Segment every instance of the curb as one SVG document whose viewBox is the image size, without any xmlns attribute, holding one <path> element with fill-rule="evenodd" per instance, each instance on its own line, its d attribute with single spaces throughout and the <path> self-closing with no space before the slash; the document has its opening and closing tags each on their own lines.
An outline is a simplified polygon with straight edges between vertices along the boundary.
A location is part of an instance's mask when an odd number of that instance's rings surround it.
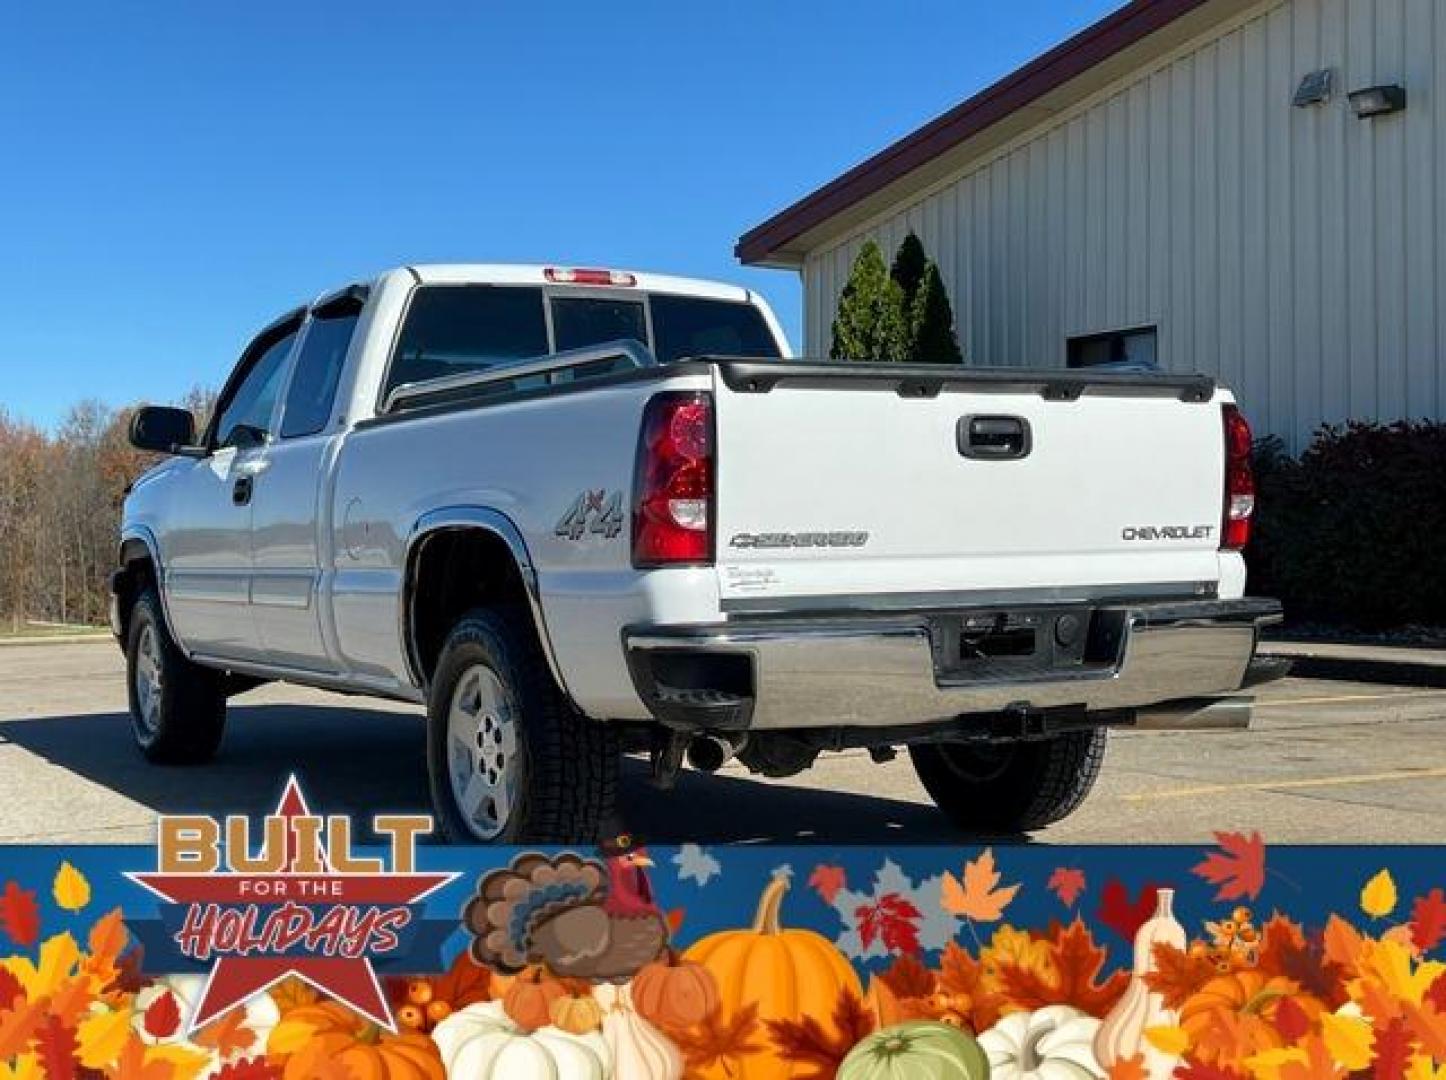
<svg viewBox="0 0 1446 1080">
<path fill-rule="evenodd" d="M 61 635 L 9 638 L 0 639 L 0 649 L 8 648 L 35 647 L 54 645 L 62 645 L 114 643 L 115 639 L 109 632 L 99 632 L 92 634 Z"/>
<path fill-rule="evenodd" d="M 1446 665 L 1435 663 L 1302 654 L 1271 653 L 1267 648 L 1262 650 L 1260 655 L 1288 659 L 1292 662 L 1291 675 L 1298 678 L 1356 682 L 1435 689 L 1446 689 Z"/>
</svg>

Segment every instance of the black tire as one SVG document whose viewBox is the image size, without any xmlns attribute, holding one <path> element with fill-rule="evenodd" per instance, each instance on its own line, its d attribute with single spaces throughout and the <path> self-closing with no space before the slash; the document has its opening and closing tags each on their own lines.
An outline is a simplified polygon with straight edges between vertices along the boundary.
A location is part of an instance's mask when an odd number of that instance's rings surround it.
<svg viewBox="0 0 1446 1080">
<path fill-rule="evenodd" d="M 960 829 L 972 832 L 1011 834 L 1037 830 L 1066 818 L 1083 803 L 1101 771 L 1108 738 L 1108 730 L 1102 729 L 1068 733 L 1041 740 L 999 744 L 974 743 L 922 744 L 909 748 L 915 771 L 938 808 Z"/>
<path fill-rule="evenodd" d="M 191 663 L 178 648 L 166 625 L 160 598 L 153 584 L 140 592 L 131 611 L 126 647 L 129 710 L 134 741 L 148 760 L 156 763 L 178 765 L 203 764 L 214 757 L 223 737 L 226 713 L 224 677 L 220 672 Z M 156 671 L 158 679 L 142 672 Z"/>
<path fill-rule="evenodd" d="M 607 723 L 591 720 L 571 706 L 553 678 L 525 611 L 477 609 L 464 616 L 446 639 L 429 692 L 427 750 L 429 781 L 434 813 L 446 838 L 457 843 L 526 843 L 597 844 L 604 827 L 613 823 L 621 753 L 615 730 Z M 464 680 L 478 679 L 476 756 L 469 739 L 451 740 L 448 721 L 455 703 L 465 714 L 471 689 L 462 690 Z M 468 788 L 474 772 L 488 781 L 481 788 L 495 794 L 483 800 L 476 815 L 468 814 L 456 787 Z M 500 775 L 511 779 L 505 786 L 492 786 Z M 495 795 L 499 791 L 511 792 L 509 800 Z M 511 756 L 504 755 L 506 745 L 515 749 Z"/>
</svg>

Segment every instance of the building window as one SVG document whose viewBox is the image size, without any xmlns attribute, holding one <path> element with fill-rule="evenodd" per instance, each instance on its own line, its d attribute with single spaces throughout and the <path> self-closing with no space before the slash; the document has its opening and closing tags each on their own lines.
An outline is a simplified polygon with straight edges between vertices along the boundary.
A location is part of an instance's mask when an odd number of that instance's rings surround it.
<svg viewBox="0 0 1446 1080">
<path fill-rule="evenodd" d="M 1148 326 L 1069 338 L 1067 344 L 1067 363 L 1070 368 L 1094 367 L 1104 365 L 1128 365 L 1132 367 L 1158 368 L 1157 327 Z"/>
</svg>

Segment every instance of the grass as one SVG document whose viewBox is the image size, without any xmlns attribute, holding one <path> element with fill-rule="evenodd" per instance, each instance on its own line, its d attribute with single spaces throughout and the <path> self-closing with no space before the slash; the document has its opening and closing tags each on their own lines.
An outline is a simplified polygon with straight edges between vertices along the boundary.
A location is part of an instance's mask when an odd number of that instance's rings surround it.
<svg viewBox="0 0 1446 1080">
<path fill-rule="evenodd" d="M 97 635 L 109 633 L 108 628 L 101 626 L 80 625 L 24 624 L 17 629 L 4 625 L 0 625 L 0 640 L 17 640 L 42 639 L 51 637 Z"/>
</svg>

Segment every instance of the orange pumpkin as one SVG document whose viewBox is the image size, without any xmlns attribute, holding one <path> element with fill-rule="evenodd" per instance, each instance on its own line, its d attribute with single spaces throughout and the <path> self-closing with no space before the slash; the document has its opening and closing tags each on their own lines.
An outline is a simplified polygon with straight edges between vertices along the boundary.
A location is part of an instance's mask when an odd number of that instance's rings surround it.
<svg viewBox="0 0 1446 1080">
<path fill-rule="evenodd" d="M 568 994 L 552 1001 L 550 1007 L 550 1020 L 552 1025 L 570 1034 L 582 1035 L 601 1029 L 603 1014 L 600 1004 L 590 995 L 576 995 Z"/>
<path fill-rule="evenodd" d="M 419 1033 L 391 1035 L 372 1022 L 335 1001 L 297 1007 L 286 1014 L 271 1033 L 267 1046 L 268 1058 L 283 1065 L 282 1080 L 311 1080 L 322 1063 L 339 1065 L 352 1080 L 445 1080 L 445 1072 L 438 1050 L 430 1038 Z"/>
<path fill-rule="evenodd" d="M 763 892 L 751 929 L 715 933 L 699 941 L 685 952 L 684 960 L 702 965 L 712 974 L 718 990 L 721 1016 L 726 1024 L 746 1005 L 757 1005 L 759 1021 L 797 1020 L 800 1015 L 815 1018 L 828 1029 L 840 994 L 850 993 L 862 998 L 864 990 L 852 966 L 827 938 L 811 931 L 781 928 L 779 909 L 790 885 L 786 875 L 777 875 Z M 814 1067 L 804 1062 L 790 1063 L 767 1044 L 756 1052 L 734 1060 L 736 1069 L 721 1061 L 696 1073 L 711 1080 L 786 1080 L 809 1073 Z"/>
<path fill-rule="evenodd" d="M 1312 1020 L 1324 1010 L 1322 1004 L 1313 997 L 1298 992 L 1295 982 L 1282 977 L 1271 977 L 1249 969 L 1212 978 L 1185 1001 L 1179 1011 L 1179 1025 L 1189 1034 L 1194 1056 L 1207 1064 L 1215 1064 L 1233 1056 L 1241 1056 L 1240 1045 L 1247 1045 L 1251 1054 L 1284 1047 L 1286 1041 L 1273 1022 L 1282 1000 L 1289 996 Z"/>
<path fill-rule="evenodd" d="M 567 987 L 540 967 L 535 967 L 521 974 L 508 987 L 503 999 L 504 1008 L 509 1018 L 524 1030 L 531 1032 L 550 1024 L 552 1002 L 569 995 Z"/>
<path fill-rule="evenodd" d="M 635 1008 L 644 1018 L 664 1027 L 689 1027 L 704 1021 L 719 1005 L 718 987 L 711 972 L 700 964 L 681 960 L 670 951 L 666 958 L 644 966 L 632 980 L 632 997 Z"/>
</svg>

